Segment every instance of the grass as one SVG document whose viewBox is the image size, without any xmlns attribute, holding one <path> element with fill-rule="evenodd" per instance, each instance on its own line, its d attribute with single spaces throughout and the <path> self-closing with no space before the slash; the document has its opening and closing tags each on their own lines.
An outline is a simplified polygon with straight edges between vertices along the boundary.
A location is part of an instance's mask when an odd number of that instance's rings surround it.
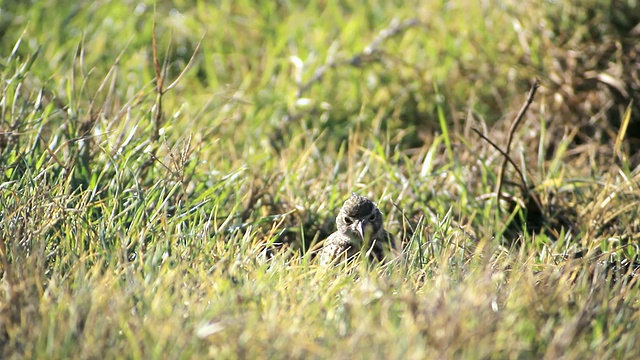
<svg viewBox="0 0 640 360">
<path fill-rule="evenodd" d="M 0 353 L 2 358 L 596 358 L 637 358 L 640 354 L 638 322 L 638 174 L 633 131 L 638 112 L 632 64 L 637 45 L 629 34 L 636 2 L 571 1 L 481 4 L 473 1 L 396 3 L 370 0 L 365 5 L 355 1 L 306 3 L 237 1 L 152 3 L 97 1 L 87 5 L 55 1 L 0 5 L 0 168 Z M 335 229 L 334 215 L 352 190 L 372 198 L 384 212 L 386 228 L 404 240 L 404 257 L 381 264 L 356 261 L 329 268 L 318 267 L 310 250 Z M 513 136 L 509 156 L 526 178 L 523 185 L 511 165 L 506 168 L 500 205 L 494 193 L 504 157 L 473 128 L 503 149 Z M 520 127 L 508 132 L 534 78 L 543 83 Z"/>
</svg>

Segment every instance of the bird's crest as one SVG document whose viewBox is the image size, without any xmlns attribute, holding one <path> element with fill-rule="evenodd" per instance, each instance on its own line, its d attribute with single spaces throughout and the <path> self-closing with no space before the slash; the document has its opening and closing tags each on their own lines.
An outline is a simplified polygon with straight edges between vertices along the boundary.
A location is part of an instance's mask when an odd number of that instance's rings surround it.
<svg viewBox="0 0 640 360">
<path fill-rule="evenodd" d="M 359 195 L 353 192 L 350 197 L 345 202 L 342 208 L 346 215 L 354 217 L 363 217 L 371 214 L 375 207 L 372 201 L 365 197 Z"/>
</svg>

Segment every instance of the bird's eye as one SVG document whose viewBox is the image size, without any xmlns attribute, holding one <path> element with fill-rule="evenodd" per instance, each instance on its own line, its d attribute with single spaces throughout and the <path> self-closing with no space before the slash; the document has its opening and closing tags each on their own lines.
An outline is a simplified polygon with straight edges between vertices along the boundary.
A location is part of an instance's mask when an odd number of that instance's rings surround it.
<svg viewBox="0 0 640 360">
<path fill-rule="evenodd" d="M 353 219 L 349 217 L 345 217 L 345 222 L 347 225 L 351 225 L 353 223 Z"/>
<path fill-rule="evenodd" d="M 372 221 L 374 221 L 376 219 L 377 215 L 377 213 L 373 213 L 369 216 L 369 220 Z"/>
</svg>

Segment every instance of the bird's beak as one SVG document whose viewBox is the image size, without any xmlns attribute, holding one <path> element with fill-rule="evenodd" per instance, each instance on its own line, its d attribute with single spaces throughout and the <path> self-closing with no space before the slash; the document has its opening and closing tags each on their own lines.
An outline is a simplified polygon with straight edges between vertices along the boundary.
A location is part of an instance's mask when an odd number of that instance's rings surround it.
<svg viewBox="0 0 640 360">
<path fill-rule="evenodd" d="M 364 234 L 365 230 L 366 222 L 362 220 L 361 220 L 357 222 L 356 227 L 357 230 L 363 240 L 364 240 Z"/>
</svg>

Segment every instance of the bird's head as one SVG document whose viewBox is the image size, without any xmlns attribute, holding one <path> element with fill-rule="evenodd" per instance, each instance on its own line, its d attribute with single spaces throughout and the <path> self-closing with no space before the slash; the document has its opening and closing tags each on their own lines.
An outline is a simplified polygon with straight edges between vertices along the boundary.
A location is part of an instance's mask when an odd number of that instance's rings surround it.
<svg viewBox="0 0 640 360">
<path fill-rule="evenodd" d="M 378 232 L 382 227 L 382 214 L 375 204 L 367 198 L 353 193 L 349 199 L 345 202 L 338 215 L 336 220 L 339 231 L 355 241 L 361 242 Z"/>
</svg>

